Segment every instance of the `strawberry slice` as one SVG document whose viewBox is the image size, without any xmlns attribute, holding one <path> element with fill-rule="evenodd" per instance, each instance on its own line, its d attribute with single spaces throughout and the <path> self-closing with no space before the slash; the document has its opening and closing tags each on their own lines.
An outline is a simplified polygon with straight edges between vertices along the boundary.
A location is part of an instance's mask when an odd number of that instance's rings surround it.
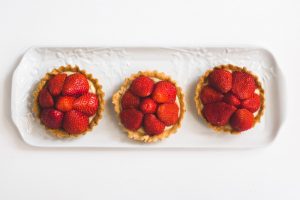
<svg viewBox="0 0 300 200">
<path fill-rule="evenodd" d="M 59 74 L 58 74 L 51 78 L 48 82 L 48 86 L 49 92 L 52 94 L 50 95 L 56 96 L 60 94 L 62 90 L 64 83 L 65 80 L 67 76 L 67 74 L 63 73 Z"/>
<path fill-rule="evenodd" d="M 120 116 L 121 122 L 124 126 L 126 128 L 130 130 L 135 131 L 139 129 L 141 127 L 143 119 L 143 113 L 134 108 L 129 108 L 131 109 L 126 109 L 121 111 Z"/>
<path fill-rule="evenodd" d="M 246 109 L 253 113 L 257 111 L 260 107 L 260 97 L 259 95 L 254 93 L 253 97 L 252 97 L 248 99 L 243 100 L 241 104 L 241 107 Z"/>
<path fill-rule="evenodd" d="M 227 124 L 231 116 L 234 112 L 236 109 L 234 106 L 227 104 L 223 102 L 216 102 L 218 103 L 213 103 L 205 105 L 202 111 L 204 116 L 208 122 L 209 122 L 213 125 L 219 126 L 223 126 Z"/>
<path fill-rule="evenodd" d="M 214 69 L 211 73 L 208 78 L 209 85 L 210 85 L 220 92 L 225 93 L 226 93 L 231 90 L 232 86 L 232 76 L 231 72 L 227 71 L 228 70 L 218 69 Z"/>
<path fill-rule="evenodd" d="M 153 99 L 149 98 L 146 98 L 142 100 L 140 105 L 139 108 L 144 114 L 149 113 L 155 113 L 157 108 L 157 104 L 156 103 Z"/>
<path fill-rule="evenodd" d="M 137 108 L 139 106 L 140 102 L 140 101 L 139 97 L 134 95 L 133 93 L 128 90 L 127 90 L 122 97 L 121 102 L 122 109 L 133 108 Z"/>
<path fill-rule="evenodd" d="M 233 129 L 240 132 L 243 131 L 247 130 L 253 127 L 254 125 L 254 118 L 253 113 L 252 113 L 246 109 L 239 109 L 233 114 L 230 120 L 230 123 Z"/>
<path fill-rule="evenodd" d="M 155 84 L 153 93 L 152 94 L 152 99 L 158 103 L 174 103 L 176 99 L 177 92 L 176 88 L 174 84 L 168 81 L 160 81 Z"/>
<path fill-rule="evenodd" d="M 230 92 L 228 93 L 224 96 L 223 101 L 226 103 L 234 106 L 237 107 L 241 104 L 241 101 L 234 95 Z"/>
<path fill-rule="evenodd" d="M 154 81 L 150 78 L 145 76 L 140 76 L 134 80 L 133 81 L 131 84 L 130 89 L 133 94 L 140 97 L 146 97 L 150 95 L 152 93 L 154 85 Z"/>
<path fill-rule="evenodd" d="M 56 129 L 61 128 L 62 123 L 64 114 L 61 112 L 52 108 L 46 108 L 48 109 L 43 109 L 40 115 L 41 122 L 47 127 L 52 129 Z"/>
<path fill-rule="evenodd" d="M 234 72 L 233 73 L 233 78 L 232 93 L 236 95 L 240 100 L 247 99 L 253 96 L 254 92 L 256 88 L 256 84 L 254 79 L 252 75 L 248 73 L 244 72 L 236 71 Z"/>
<path fill-rule="evenodd" d="M 56 109 L 57 109 L 64 112 L 69 111 L 73 109 L 73 103 L 75 99 L 75 97 L 69 96 L 62 96 L 58 97 L 58 98 L 56 102 Z"/>
<path fill-rule="evenodd" d="M 177 123 L 179 116 L 178 117 L 179 112 L 179 108 L 176 103 L 167 103 L 159 105 L 159 106 L 157 110 L 157 116 L 159 120 L 163 122 L 166 126 L 169 126 Z"/>
<path fill-rule="evenodd" d="M 164 130 L 165 128 L 165 124 L 158 119 L 154 114 L 145 114 L 143 122 L 143 126 L 145 131 L 148 135 L 157 135 L 161 134 Z"/>
<path fill-rule="evenodd" d="M 73 110 L 66 112 L 63 120 L 63 126 L 64 130 L 71 134 L 75 134 L 74 135 L 82 133 L 86 131 L 89 127 L 89 117 L 84 114 L 76 110 Z"/>
<path fill-rule="evenodd" d="M 84 75 L 80 73 L 76 73 L 71 75 L 66 78 L 62 89 L 62 94 L 65 96 L 80 96 L 88 92 L 89 90 L 89 85 L 88 81 Z"/>
<path fill-rule="evenodd" d="M 88 116 L 93 116 L 97 112 L 99 105 L 98 97 L 94 94 L 92 93 L 89 93 L 85 94 L 76 99 L 73 104 L 73 109 L 77 110 L 87 115 Z"/>
<path fill-rule="evenodd" d="M 215 90 L 209 86 L 204 86 L 201 91 L 200 96 L 201 102 L 204 104 L 213 103 L 222 101 L 224 95 L 221 93 Z"/>
<path fill-rule="evenodd" d="M 39 105 L 43 108 L 49 108 L 53 106 L 54 105 L 54 101 L 51 95 L 47 89 L 46 87 L 44 88 L 40 91 L 38 101 L 39 101 Z"/>
</svg>

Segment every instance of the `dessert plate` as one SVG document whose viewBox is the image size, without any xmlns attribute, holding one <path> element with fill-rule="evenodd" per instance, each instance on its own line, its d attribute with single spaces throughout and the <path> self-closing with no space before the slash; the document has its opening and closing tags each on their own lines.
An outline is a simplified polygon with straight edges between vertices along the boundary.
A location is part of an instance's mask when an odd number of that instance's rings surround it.
<svg viewBox="0 0 300 200">
<path fill-rule="evenodd" d="M 283 76 L 274 58 L 270 52 L 264 49 L 255 47 L 236 47 L 170 48 L 64 48 L 54 48 L 34 47 L 27 51 L 13 75 L 11 106 L 12 118 L 25 142 L 30 145 L 41 147 L 78 147 L 111 148 L 251 148 L 264 146 L 272 142 L 276 136 L 285 117 L 284 98 L 284 81 Z M 105 93 L 105 108 L 103 116 L 98 126 L 94 128 L 92 132 L 76 139 L 58 139 L 49 134 L 34 116 L 32 112 L 33 92 L 38 82 L 45 74 L 53 69 L 67 64 L 76 65 L 92 74 L 101 84 Z M 124 79 L 134 73 L 146 70 L 155 70 L 164 72 L 172 77 L 184 91 L 187 110 L 181 127 L 177 133 L 162 141 L 149 144 L 142 143 L 128 139 L 126 134 L 119 125 L 119 121 L 114 111 L 112 103 L 112 95 L 118 90 Z M 210 129 L 197 114 L 194 98 L 194 93 L 198 78 L 208 69 L 221 64 L 230 64 L 246 67 L 258 76 L 265 90 L 266 102 L 265 113 L 260 123 L 250 130 L 238 135 L 217 133 Z"/>
</svg>

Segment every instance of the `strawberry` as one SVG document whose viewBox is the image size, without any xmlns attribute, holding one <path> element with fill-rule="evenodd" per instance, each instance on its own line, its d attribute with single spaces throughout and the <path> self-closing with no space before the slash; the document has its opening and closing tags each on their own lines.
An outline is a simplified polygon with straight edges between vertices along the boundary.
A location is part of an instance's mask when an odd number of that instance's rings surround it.
<svg viewBox="0 0 300 200">
<path fill-rule="evenodd" d="M 65 96 L 79 96 L 84 94 L 88 92 L 89 90 L 89 85 L 88 81 L 84 75 L 80 73 L 76 73 L 71 75 L 66 78 L 62 89 L 62 94 Z"/>
<path fill-rule="evenodd" d="M 52 94 L 50 95 L 56 96 L 60 94 L 62 90 L 64 83 L 65 80 L 67 76 L 67 74 L 63 73 L 59 74 L 58 74 L 51 78 L 48 82 L 48 86 L 49 92 Z"/>
<path fill-rule="evenodd" d="M 146 133 L 150 135 L 156 135 L 160 134 L 164 131 L 165 127 L 165 124 L 158 119 L 154 114 L 145 114 L 145 116 L 143 122 L 143 126 Z"/>
<path fill-rule="evenodd" d="M 92 116 L 97 112 L 99 104 L 98 98 L 95 94 L 89 93 L 88 93 L 81 96 L 74 101 L 73 106 L 74 109 L 79 111 L 87 115 L 88 116 Z"/>
<path fill-rule="evenodd" d="M 204 105 L 204 107 L 202 111 L 204 116 L 208 122 L 209 122 L 213 125 L 219 126 L 223 126 L 227 124 L 231 116 L 234 112 L 236 109 L 234 106 L 227 104 L 223 102 L 219 102 L 215 103 Z"/>
<path fill-rule="evenodd" d="M 150 95 L 152 93 L 154 85 L 154 81 L 150 78 L 145 76 L 139 76 L 139 77 L 132 81 L 130 88 L 131 92 L 135 95 L 141 97 L 146 97 Z"/>
<path fill-rule="evenodd" d="M 254 118 L 253 113 L 252 113 L 246 109 L 239 109 L 233 114 L 230 120 L 231 127 L 235 130 L 240 132 L 243 131 L 247 130 L 253 127 L 254 125 Z"/>
<path fill-rule="evenodd" d="M 222 101 L 223 97 L 223 94 L 215 90 L 209 86 L 204 86 L 202 89 L 200 94 L 200 98 L 203 104 L 205 104 L 217 102 Z"/>
<path fill-rule="evenodd" d="M 244 100 L 242 99 L 247 99 L 253 96 L 254 92 L 256 88 L 256 84 L 254 79 L 252 75 L 248 73 L 244 72 L 236 71 L 234 72 L 233 73 L 233 78 L 232 93 L 236 95 L 239 99 Z"/>
<path fill-rule="evenodd" d="M 73 109 L 73 103 L 75 99 L 74 97 L 70 96 L 62 96 L 58 97 L 58 98 L 56 102 L 56 107 L 55 105 L 56 109 L 57 109 L 64 112 L 69 111 Z"/>
<path fill-rule="evenodd" d="M 166 103 L 159 105 L 159 106 L 157 110 L 157 116 L 159 120 L 163 122 L 166 126 L 169 126 L 174 124 L 178 121 L 178 117 L 179 109 L 176 103 Z"/>
<path fill-rule="evenodd" d="M 127 90 L 122 97 L 121 102 L 122 109 L 133 108 L 137 108 L 139 106 L 140 102 L 140 100 L 138 96 L 136 96 L 129 91 L 131 90 Z"/>
<path fill-rule="evenodd" d="M 241 104 L 241 107 L 246 109 L 253 113 L 257 111 L 260 107 L 260 97 L 259 95 L 254 93 L 253 97 L 252 97 L 248 99 L 243 100 Z"/>
<path fill-rule="evenodd" d="M 64 130 L 71 134 L 79 134 L 85 132 L 89 127 L 89 120 L 88 116 L 87 116 L 81 112 L 76 110 L 72 110 L 65 113 L 63 121 L 63 126 Z"/>
<path fill-rule="evenodd" d="M 39 101 L 39 105 L 43 108 L 48 108 L 53 106 L 54 105 L 54 101 L 51 95 L 47 89 L 48 88 L 44 88 L 40 91 L 38 101 Z"/>
<path fill-rule="evenodd" d="M 139 108 L 142 112 L 146 114 L 147 113 L 155 113 L 157 108 L 157 104 L 156 103 L 153 99 L 150 98 L 146 98 L 142 100 L 140 105 Z"/>
<path fill-rule="evenodd" d="M 214 69 L 210 74 L 208 78 L 209 85 L 210 85 L 220 92 L 225 93 L 226 93 L 231 90 L 232 86 L 232 76 L 231 72 L 227 71 L 228 70 L 218 69 Z"/>
<path fill-rule="evenodd" d="M 121 111 L 120 116 L 121 122 L 124 126 L 126 128 L 132 131 L 136 131 L 137 130 L 141 127 L 143 119 L 143 113 L 134 108 L 129 108 L 131 109 L 126 109 Z"/>
<path fill-rule="evenodd" d="M 57 129 L 61 127 L 63 119 L 64 114 L 61 112 L 52 108 L 46 108 L 48 109 L 43 109 L 40 115 L 41 122 L 47 127 L 53 129 Z"/>
<path fill-rule="evenodd" d="M 168 81 L 160 81 L 155 84 L 154 90 L 152 94 L 152 99 L 157 102 L 160 103 L 174 103 L 176 99 L 177 90 L 176 89 L 175 85 Z"/>
<path fill-rule="evenodd" d="M 237 107 L 241 104 L 241 101 L 234 95 L 230 92 L 228 93 L 224 96 L 223 101 L 226 103 L 234 106 Z"/>
</svg>

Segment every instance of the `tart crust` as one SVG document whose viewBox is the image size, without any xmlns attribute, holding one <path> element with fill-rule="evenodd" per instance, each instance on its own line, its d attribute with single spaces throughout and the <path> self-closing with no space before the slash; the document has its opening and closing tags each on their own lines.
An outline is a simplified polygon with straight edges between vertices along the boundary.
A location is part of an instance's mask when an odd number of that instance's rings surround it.
<svg viewBox="0 0 300 200">
<path fill-rule="evenodd" d="M 33 112 L 39 120 L 41 124 L 55 136 L 59 138 L 73 138 L 81 136 L 86 134 L 87 132 L 92 130 L 94 126 L 96 126 L 99 122 L 99 121 L 102 117 L 102 113 L 104 110 L 104 103 L 105 105 L 104 98 L 104 92 L 102 91 L 102 87 L 98 82 L 97 78 L 93 78 L 92 74 L 87 74 L 85 70 L 81 70 L 78 66 L 74 66 L 68 65 L 66 66 L 62 66 L 58 68 L 54 69 L 50 72 L 46 73 L 46 75 L 41 79 L 33 93 L 33 106 L 32 110 Z M 41 122 L 40 117 L 40 111 L 41 111 L 40 107 L 38 103 L 38 97 L 40 92 L 44 87 L 51 77 L 58 74 L 65 72 L 78 72 L 84 75 L 90 81 L 91 81 L 94 86 L 96 91 L 96 96 L 97 94 L 99 102 L 99 106 L 98 110 L 91 121 L 89 122 L 89 126 L 88 130 L 80 134 L 71 134 L 67 132 L 62 129 L 51 129 L 47 127 Z"/>
<path fill-rule="evenodd" d="M 208 122 L 203 115 L 202 112 L 203 105 L 200 98 L 201 89 L 206 85 L 208 77 L 213 70 L 216 69 L 221 69 L 233 71 L 242 71 L 252 75 L 253 76 L 257 86 L 257 88 L 259 91 L 260 98 L 261 104 L 260 108 L 257 112 L 257 114 L 255 117 L 255 121 L 253 126 L 254 128 L 255 124 L 260 122 L 260 120 L 264 113 L 265 107 L 265 93 L 261 83 L 256 75 L 254 74 L 245 67 L 240 67 L 229 64 L 225 65 L 221 65 L 217 66 L 212 69 L 208 70 L 200 77 L 196 86 L 194 99 L 196 106 L 198 114 L 199 115 L 200 115 L 207 124 L 209 127 L 218 132 L 228 132 L 232 134 L 240 134 L 241 132 L 236 131 L 231 128 L 232 127 L 227 125 L 223 126 L 215 126 Z"/>
<path fill-rule="evenodd" d="M 123 128 L 124 131 L 128 133 L 128 137 L 135 140 L 140 141 L 147 143 L 155 142 L 162 139 L 166 138 L 177 131 L 177 129 L 181 127 L 181 126 L 185 111 L 184 95 L 181 88 L 177 85 L 177 83 L 164 73 L 155 71 L 145 71 L 141 72 L 131 75 L 131 77 L 125 79 L 124 83 L 123 83 L 118 91 L 113 95 L 112 102 L 114 106 L 114 109 L 119 119 L 119 123 Z M 168 81 L 174 84 L 177 90 L 177 95 L 180 106 L 180 110 L 178 122 L 169 129 L 165 130 L 161 134 L 157 135 L 151 136 L 139 131 L 132 131 L 127 129 L 121 124 L 119 115 L 122 109 L 121 104 L 121 99 L 123 95 L 131 85 L 132 81 L 141 75 L 162 80 Z"/>
</svg>

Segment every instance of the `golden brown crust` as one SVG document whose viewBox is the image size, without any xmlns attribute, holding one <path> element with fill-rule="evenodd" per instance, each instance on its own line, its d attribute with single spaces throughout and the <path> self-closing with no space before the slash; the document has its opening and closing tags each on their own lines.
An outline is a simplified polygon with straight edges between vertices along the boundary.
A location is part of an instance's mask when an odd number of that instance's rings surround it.
<svg viewBox="0 0 300 200">
<path fill-rule="evenodd" d="M 177 83 L 168 76 L 163 73 L 155 71 L 142 71 L 144 72 L 139 72 L 136 74 L 131 75 L 131 77 L 127 78 L 121 86 L 119 90 L 113 95 L 112 102 L 114 105 L 114 109 L 117 114 L 118 118 L 122 108 L 120 103 L 123 95 L 127 90 L 131 84 L 133 80 L 142 75 L 153 78 L 157 78 L 157 79 L 169 81 L 175 85 L 177 90 L 177 96 L 179 101 L 180 107 L 180 112 L 178 122 L 169 129 L 158 135 L 152 136 L 146 135 L 145 133 L 138 131 L 131 131 L 127 129 L 120 123 L 120 124 L 123 128 L 124 131 L 128 133 L 128 137 L 135 140 L 140 141 L 147 142 L 145 143 L 155 142 L 159 140 L 161 140 L 169 136 L 177 131 L 177 129 L 181 127 L 182 121 L 184 116 L 185 110 L 184 96 L 182 90 L 177 84 Z"/>
<path fill-rule="evenodd" d="M 88 80 L 92 82 L 96 90 L 96 93 L 98 97 L 99 101 L 99 107 L 97 112 L 90 123 L 89 122 L 89 126 L 88 130 L 83 133 L 79 134 L 70 134 L 65 131 L 61 129 L 52 129 L 48 128 L 41 123 L 41 120 L 40 122 L 42 125 L 54 135 L 60 138 L 71 138 L 81 136 L 92 130 L 92 128 L 98 124 L 100 119 L 102 118 L 102 113 L 104 110 L 104 92 L 102 91 L 102 87 L 98 82 L 97 78 L 93 78 L 92 74 L 87 74 L 85 70 L 80 70 L 78 66 L 71 67 L 73 66 L 69 65 L 66 65 L 68 66 L 62 66 L 47 73 L 41 80 L 38 84 L 36 89 L 33 93 L 33 109 L 32 109 L 38 119 L 40 120 L 40 108 L 38 102 L 38 97 L 40 92 L 44 87 L 51 77 L 60 73 L 65 72 L 78 72 L 86 76 Z"/>
<path fill-rule="evenodd" d="M 240 67 L 229 64 L 225 65 L 221 65 L 217 66 L 212 69 L 208 70 L 200 77 L 196 86 L 194 99 L 196 106 L 198 114 L 200 115 L 210 128 L 211 128 L 218 132 L 229 132 L 232 134 L 238 134 L 241 132 L 236 131 L 231 128 L 231 126 L 215 126 L 209 123 L 202 114 L 202 111 L 203 105 L 200 98 L 201 89 L 207 81 L 207 79 L 211 72 L 215 69 L 221 69 L 235 71 L 242 71 L 251 74 L 254 78 L 257 85 L 257 89 L 259 90 L 260 98 L 261 102 L 261 106 L 255 118 L 254 127 L 256 123 L 260 122 L 260 120 L 263 115 L 265 108 L 265 95 L 264 90 L 262 87 L 262 85 L 257 76 L 250 71 L 245 67 Z"/>
</svg>

